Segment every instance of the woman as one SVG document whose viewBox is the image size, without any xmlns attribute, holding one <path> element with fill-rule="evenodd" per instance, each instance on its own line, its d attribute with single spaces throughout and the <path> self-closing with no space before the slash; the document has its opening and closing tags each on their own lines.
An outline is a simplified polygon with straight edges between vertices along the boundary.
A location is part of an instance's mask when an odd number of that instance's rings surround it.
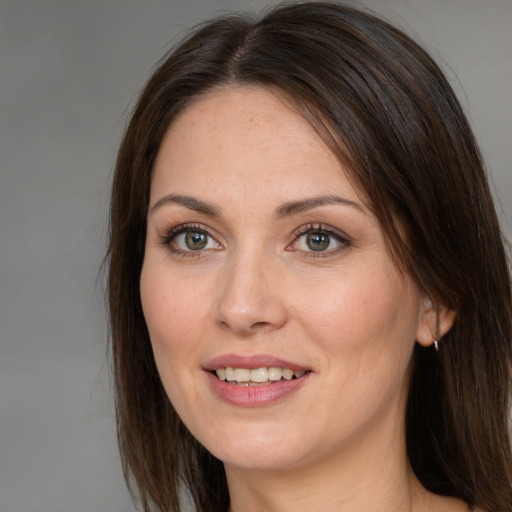
<svg viewBox="0 0 512 512">
<path fill-rule="evenodd" d="M 169 55 L 150 79 L 137 104 L 119 152 L 112 197 L 109 292 L 119 437 L 126 476 L 134 478 L 144 510 L 180 510 L 180 498 L 187 489 L 198 511 L 302 510 L 343 511 L 512 511 L 512 471 L 508 423 L 511 358 L 511 308 L 510 281 L 502 238 L 476 143 L 459 104 L 439 68 L 410 38 L 377 18 L 350 7 L 321 2 L 280 5 L 258 22 L 235 15 L 205 24 Z"/>
</svg>

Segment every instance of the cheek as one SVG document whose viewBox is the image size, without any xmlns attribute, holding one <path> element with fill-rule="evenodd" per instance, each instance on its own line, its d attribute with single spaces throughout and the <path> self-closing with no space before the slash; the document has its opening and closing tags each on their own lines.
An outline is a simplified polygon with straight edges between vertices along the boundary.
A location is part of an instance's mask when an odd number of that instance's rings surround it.
<svg viewBox="0 0 512 512">
<path fill-rule="evenodd" d="M 296 318 L 301 319 L 312 335 L 316 332 L 319 339 L 331 340 L 341 347 L 379 339 L 383 342 L 397 338 L 402 340 L 414 338 L 418 323 L 419 303 L 417 295 L 410 284 L 396 276 L 389 276 L 384 273 L 377 274 L 365 273 L 344 274 L 342 278 L 327 280 L 320 287 L 312 286 L 307 294 L 296 292 L 292 294 L 295 298 L 294 305 L 296 312 Z"/>
<path fill-rule="evenodd" d="M 339 274 L 339 279 L 324 282 L 323 290 L 313 287 L 309 299 L 296 302 L 296 315 L 308 336 L 323 351 L 325 367 L 329 368 L 329 387 L 343 390 L 354 398 L 352 414 L 357 414 L 358 403 L 376 401 L 388 402 L 401 389 L 407 388 L 407 374 L 414 345 L 419 316 L 419 295 L 411 284 L 393 272 L 370 272 L 363 272 Z"/>
<path fill-rule="evenodd" d="M 198 296 L 197 287 L 184 285 L 173 275 L 169 275 L 168 268 L 145 264 L 141 275 L 140 286 L 141 298 L 144 315 L 148 329 L 155 361 L 163 385 L 169 399 L 185 423 L 191 423 L 190 404 L 195 404 L 200 397 L 197 389 L 195 377 L 201 366 L 197 357 L 199 344 L 208 336 L 202 330 L 205 323 L 203 315 L 208 314 L 209 308 Z"/>
<path fill-rule="evenodd" d="M 183 352 L 191 352 L 194 347 L 194 340 L 201 338 L 200 329 L 205 325 L 204 318 L 210 309 L 205 299 L 210 294 L 204 293 L 198 293 L 196 283 L 187 283 L 164 271 L 159 271 L 148 264 L 143 267 L 140 283 L 141 298 L 144 315 L 157 362 L 160 354 L 165 353 L 174 355 L 167 361 L 173 361 L 184 357 Z"/>
</svg>

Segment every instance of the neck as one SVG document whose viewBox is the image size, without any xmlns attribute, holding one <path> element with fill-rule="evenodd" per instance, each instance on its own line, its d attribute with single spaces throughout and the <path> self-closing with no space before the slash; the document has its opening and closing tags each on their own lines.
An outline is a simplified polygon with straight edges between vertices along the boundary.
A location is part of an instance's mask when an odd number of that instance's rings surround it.
<svg viewBox="0 0 512 512">
<path fill-rule="evenodd" d="M 407 459 L 403 429 L 397 433 L 392 425 L 387 431 L 380 425 L 380 431 L 353 440 L 336 453 L 321 454 L 314 460 L 302 461 L 291 467 L 278 470 L 240 468 L 225 465 L 231 501 L 231 512 L 298 512 L 316 510 L 327 512 L 360 512 L 364 511 L 395 512 L 399 510 L 403 512 L 422 510 L 421 503 L 425 501 L 427 492 L 423 489 L 414 476 Z"/>
</svg>

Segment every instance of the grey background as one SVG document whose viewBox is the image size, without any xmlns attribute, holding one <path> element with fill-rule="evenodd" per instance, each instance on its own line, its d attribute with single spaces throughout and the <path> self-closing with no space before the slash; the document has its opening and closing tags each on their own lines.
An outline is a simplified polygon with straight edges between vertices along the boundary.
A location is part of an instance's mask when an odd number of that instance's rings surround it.
<svg viewBox="0 0 512 512">
<path fill-rule="evenodd" d="M 191 0 L 186 2 L 155 0 L 100 1 L 0 0 L 0 477 L 0 512 L 129 511 L 134 509 L 123 482 L 116 446 L 112 398 L 105 354 L 107 333 L 103 299 L 103 282 L 96 279 L 105 248 L 109 187 L 116 150 L 132 103 L 157 59 L 195 23 L 232 9 L 259 11 L 268 1 Z M 466 108 L 494 180 L 506 233 L 511 233 L 512 219 L 511 138 L 512 100 L 512 0 L 368 0 L 363 2 L 406 30 L 441 62 Z"/>
</svg>

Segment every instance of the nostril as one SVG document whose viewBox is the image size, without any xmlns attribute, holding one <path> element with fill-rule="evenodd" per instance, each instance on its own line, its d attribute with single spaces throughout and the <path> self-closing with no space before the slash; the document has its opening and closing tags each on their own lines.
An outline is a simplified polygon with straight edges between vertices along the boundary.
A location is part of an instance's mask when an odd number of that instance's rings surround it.
<svg viewBox="0 0 512 512">
<path fill-rule="evenodd" d="M 260 329 L 265 327 L 271 324 L 268 323 L 270 322 L 256 322 L 250 327 L 255 330 L 256 329 Z"/>
</svg>

